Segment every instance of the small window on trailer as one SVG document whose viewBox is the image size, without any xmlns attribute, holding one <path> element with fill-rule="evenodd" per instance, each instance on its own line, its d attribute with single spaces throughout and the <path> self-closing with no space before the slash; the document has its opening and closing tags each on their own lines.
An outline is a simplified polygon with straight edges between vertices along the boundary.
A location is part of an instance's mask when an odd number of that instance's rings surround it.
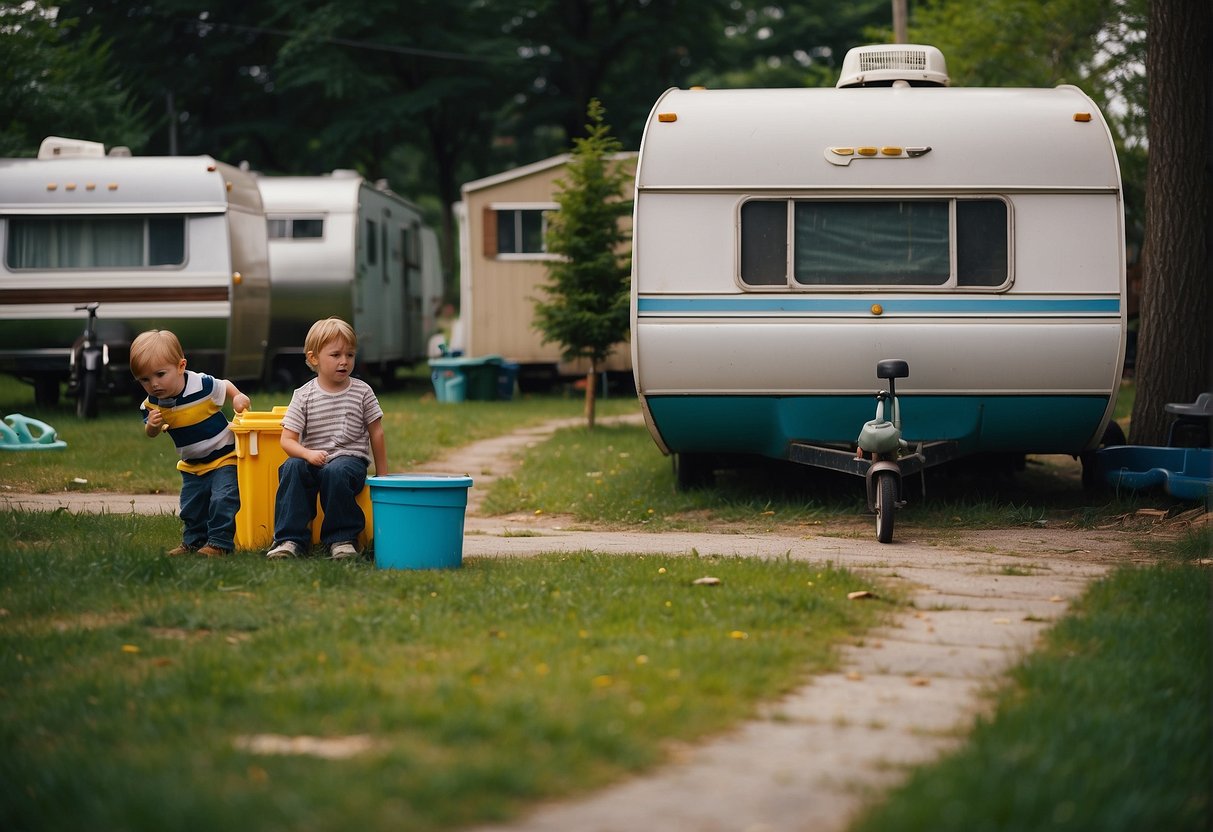
<svg viewBox="0 0 1213 832">
<path fill-rule="evenodd" d="M 861 286 L 920 288 L 999 288 L 1010 281 L 1009 208 L 1004 200 L 986 197 L 933 199 L 900 198 L 852 200 L 750 200 L 741 205 L 740 272 L 742 284 L 758 288 L 850 288 Z"/>
<path fill-rule="evenodd" d="M 181 267 L 186 261 L 185 217 L 178 215 L 116 216 L 107 215 L 74 217 L 9 217 L 5 261 L 10 269 L 44 269 L 57 270 L 84 269 Z"/>
</svg>

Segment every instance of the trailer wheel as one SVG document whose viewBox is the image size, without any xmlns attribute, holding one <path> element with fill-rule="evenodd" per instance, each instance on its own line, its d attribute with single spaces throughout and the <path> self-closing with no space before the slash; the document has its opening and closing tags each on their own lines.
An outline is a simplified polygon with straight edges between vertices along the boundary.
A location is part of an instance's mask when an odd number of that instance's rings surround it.
<svg viewBox="0 0 1213 832">
<path fill-rule="evenodd" d="M 680 492 L 702 488 L 711 487 L 714 483 L 714 468 L 712 455 L 701 453 L 684 453 L 672 454 L 676 490 Z"/>
<path fill-rule="evenodd" d="M 876 530 L 878 541 L 883 544 L 891 543 L 893 537 L 894 521 L 894 514 L 896 507 L 896 493 L 897 489 L 896 478 L 891 471 L 876 473 L 875 494 Z"/>
<path fill-rule="evenodd" d="M 1085 491 L 1096 492 L 1106 489 L 1106 483 L 1098 459 L 1096 450 L 1083 452 L 1080 456 L 1082 468 L 1082 486 Z M 1127 440 L 1122 428 L 1114 421 L 1109 421 L 1099 447 L 1125 445 Z"/>
</svg>

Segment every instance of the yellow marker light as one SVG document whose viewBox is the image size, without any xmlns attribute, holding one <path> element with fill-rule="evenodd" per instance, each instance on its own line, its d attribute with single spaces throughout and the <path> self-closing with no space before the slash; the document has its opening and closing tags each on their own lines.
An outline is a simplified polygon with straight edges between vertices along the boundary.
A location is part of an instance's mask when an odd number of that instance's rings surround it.
<svg viewBox="0 0 1213 832">
<path fill-rule="evenodd" d="M 97 188 L 95 183 L 86 183 L 85 188 L 88 191 L 93 191 Z"/>
<path fill-rule="evenodd" d="M 870 310 L 873 315 L 879 316 L 883 314 L 883 308 L 881 304 L 873 304 Z"/>
<path fill-rule="evenodd" d="M 65 190 L 70 191 L 76 191 L 76 183 L 65 183 Z"/>
<path fill-rule="evenodd" d="M 1073 119 L 1077 122 L 1089 122 L 1093 119 L 1091 113 L 1087 112 L 1080 112 L 1074 114 Z"/>
<path fill-rule="evenodd" d="M 109 183 L 107 186 L 107 190 L 112 191 L 116 191 L 119 187 L 117 183 Z"/>
<path fill-rule="evenodd" d="M 671 123 L 676 122 L 678 117 L 676 113 L 658 113 L 658 121 L 664 123 Z"/>
<path fill-rule="evenodd" d="M 855 152 L 854 148 L 846 147 L 835 147 L 831 148 L 831 152 L 840 156 L 853 156 Z"/>
<path fill-rule="evenodd" d="M 902 155 L 902 147 L 886 146 L 881 148 L 881 153 L 886 156 L 896 157 Z"/>
<path fill-rule="evenodd" d="M 57 190 L 58 186 L 56 183 L 48 183 L 46 187 L 47 191 L 53 191 Z"/>
<path fill-rule="evenodd" d="M 878 152 L 877 147 L 860 147 L 856 150 L 860 156 L 871 157 L 876 156 Z"/>
<path fill-rule="evenodd" d="M 233 184 L 231 181 L 227 181 L 225 186 L 227 192 L 231 192 L 233 189 Z"/>
<path fill-rule="evenodd" d="M 234 272 L 232 276 L 232 280 L 234 285 L 240 285 L 243 280 L 243 275 L 239 272 Z"/>
</svg>

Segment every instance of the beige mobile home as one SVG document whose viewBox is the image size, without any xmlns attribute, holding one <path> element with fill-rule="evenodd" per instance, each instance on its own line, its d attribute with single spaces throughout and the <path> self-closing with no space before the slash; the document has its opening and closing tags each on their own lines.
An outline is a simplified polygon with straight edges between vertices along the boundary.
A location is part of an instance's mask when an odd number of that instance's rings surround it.
<svg viewBox="0 0 1213 832">
<path fill-rule="evenodd" d="M 456 206 L 461 246 L 460 318 L 450 346 L 469 356 L 498 355 L 519 365 L 520 388 L 540 389 L 561 377 L 583 376 L 588 367 L 561 363 L 559 344 L 544 342 L 534 323 L 534 300 L 542 295 L 542 286 L 548 281 L 547 264 L 552 258 L 543 247 L 547 213 L 557 209 L 556 196 L 570 156 L 564 154 L 465 184 L 462 188 L 463 201 Z M 621 342 L 602 368 L 609 373 L 631 374 L 629 346 Z M 632 174 L 636 153 L 620 153 L 615 160 Z"/>
</svg>

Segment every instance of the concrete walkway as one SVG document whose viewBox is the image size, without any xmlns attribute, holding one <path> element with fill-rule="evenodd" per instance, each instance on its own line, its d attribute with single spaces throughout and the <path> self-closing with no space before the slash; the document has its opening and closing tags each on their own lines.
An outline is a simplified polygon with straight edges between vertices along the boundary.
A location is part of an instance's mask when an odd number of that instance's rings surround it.
<svg viewBox="0 0 1213 832">
<path fill-rule="evenodd" d="M 763 708 L 757 718 L 705 744 L 673 750 L 667 763 L 651 773 L 576 799 L 540 806 L 516 823 L 484 828 L 476 832 L 630 832 L 642 828 L 673 832 L 841 832 L 862 807 L 904 776 L 908 766 L 933 759 L 956 745 L 988 702 L 985 696 L 1095 577 L 1135 556 L 1120 530 L 1056 530 L 1036 527 L 970 533 L 942 542 L 902 522 L 893 545 L 876 544 L 870 527 L 860 536 L 823 536 L 810 527 L 777 534 L 585 531 L 557 518 L 483 517 L 478 509 L 490 483 L 512 471 L 517 455 L 572 421 L 554 423 L 470 445 L 416 470 L 473 476 L 465 525 L 464 557 L 525 556 L 554 551 L 582 551 L 785 557 L 839 565 L 900 583 L 912 597 L 912 608 L 844 650 L 839 672 L 812 677 L 796 692 Z M 0 493 L 0 507 L 126 512 L 176 511 L 176 497 L 83 494 L 22 495 Z"/>
</svg>

